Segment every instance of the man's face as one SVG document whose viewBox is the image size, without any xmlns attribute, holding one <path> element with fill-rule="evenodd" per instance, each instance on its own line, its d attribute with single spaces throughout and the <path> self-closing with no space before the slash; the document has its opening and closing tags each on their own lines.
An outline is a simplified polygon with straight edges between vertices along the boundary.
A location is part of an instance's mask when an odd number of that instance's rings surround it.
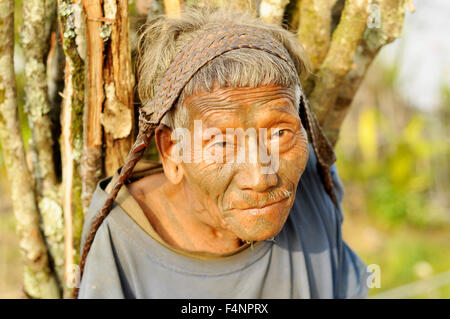
<svg viewBox="0 0 450 319">
<path fill-rule="evenodd" d="M 204 221 L 231 232 L 242 240 L 253 241 L 264 240 L 275 236 L 282 229 L 294 201 L 297 184 L 305 168 L 308 156 L 308 147 L 307 136 L 300 120 L 295 102 L 295 89 L 272 85 L 253 88 L 216 88 L 211 92 L 200 91 L 186 98 L 184 102 L 190 113 L 189 128 L 192 138 L 192 146 L 197 143 L 197 151 L 201 148 L 203 158 L 194 160 L 194 151 L 190 161 L 181 163 L 187 185 L 205 211 Z M 202 136 L 195 135 L 194 123 L 201 124 Z"/>
</svg>

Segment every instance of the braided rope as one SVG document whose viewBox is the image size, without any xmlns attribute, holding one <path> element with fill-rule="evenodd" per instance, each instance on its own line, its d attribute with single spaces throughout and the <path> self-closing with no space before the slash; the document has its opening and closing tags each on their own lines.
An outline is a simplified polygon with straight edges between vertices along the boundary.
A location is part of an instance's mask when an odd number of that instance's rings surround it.
<svg viewBox="0 0 450 319">
<path fill-rule="evenodd" d="M 119 179 L 113 188 L 108 198 L 93 223 L 86 239 L 80 263 L 80 280 L 82 277 L 87 257 L 98 229 L 111 210 L 119 190 L 126 182 L 130 176 L 136 164 L 143 156 L 155 131 L 164 115 L 173 107 L 177 99 L 186 85 L 199 69 L 218 56 L 235 49 L 247 48 L 261 50 L 279 58 L 285 62 L 297 73 L 296 69 L 285 47 L 267 31 L 255 27 L 243 25 L 212 25 L 207 27 L 178 52 L 164 74 L 157 89 L 156 94 L 151 102 L 140 109 L 139 126 L 139 133 L 120 172 Z M 310 111 L 306 98 L 302 93 L 300 111 L 303 124 L 308 133 L 318 160 L 319 171 L 326 190 L 332 200 L 336 203 L 330 176 L 329 169 L 335 160 L 333 149 L 323 134 L 314 116 Z M 77 299 L 79 289 L 75 288 L 73 297 Z"/>
</svg>

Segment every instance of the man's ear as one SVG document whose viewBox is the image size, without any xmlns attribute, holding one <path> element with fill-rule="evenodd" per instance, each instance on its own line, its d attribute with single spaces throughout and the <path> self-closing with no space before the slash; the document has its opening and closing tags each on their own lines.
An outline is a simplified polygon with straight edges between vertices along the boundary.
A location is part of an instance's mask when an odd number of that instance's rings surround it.
<svg viewBox="0 0 450 319">
<path fill-rule="evenodd" d="M 175 156 L 176 156 L 174 151 L 176 146 L 177 141 L 172 139 L 172 130 L 162 123 L 155 131 L 155 137 L 156 143 L 158 150 L 162 163 L 165 175 L 171 183 L 175 184 L 179 184 L 183 179 L 184 173 L 181 163 Z"/>
</svg>

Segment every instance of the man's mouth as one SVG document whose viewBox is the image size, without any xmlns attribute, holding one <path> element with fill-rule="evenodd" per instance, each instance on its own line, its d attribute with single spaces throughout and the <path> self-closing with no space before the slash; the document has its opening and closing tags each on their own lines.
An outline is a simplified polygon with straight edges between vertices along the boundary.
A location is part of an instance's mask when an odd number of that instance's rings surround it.
<svg viewBox="0 0 450 319">
<path fill-rule="evenodd" d="M 277 201 L 272 201 L 263 205 L 254 207 L 240 208 L 234 208 L 230 210 L 233 211 L 237 211 L 253 215 L 260 215 L 272 212 L 276 210 L 280 210 L 281 209 L 285 206 L 286 202 L 289 198 L 290 197 L 286 197 Z"/>
</svg>

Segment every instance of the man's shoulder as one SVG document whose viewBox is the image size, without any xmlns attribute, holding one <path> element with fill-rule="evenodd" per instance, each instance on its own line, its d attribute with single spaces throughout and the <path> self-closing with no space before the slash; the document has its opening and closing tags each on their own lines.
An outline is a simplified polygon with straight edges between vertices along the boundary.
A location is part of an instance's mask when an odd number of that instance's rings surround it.
<svg viewBox="0 0 450 319">
<path fill-rule="evenodd" d="M 330 169 L 330 170 L 334 191 L 338 201 L 338 205 L 334 204 L 330 197 L 326 191 L 321 179 L 319 171 L 317 167 L 317 159 L 311 144 L 309 147 L 309 156 L 305 170 L 297 186 L 296 197 L 293 209 L 295 211 L 301 211 L 303 218 L 308 217 L 315 218 L 319 214 L 325 222 L 330 221 L 342 223 L 343 217 L 340 205 L 344 195 L 343 187 L 338 175 L 337 169 L 334 164 Z M 298 215 L 294 213 L 294 217 Z"/>
<path fill-rule="evenodd" d="M 317 160 L 311 146 L 309 156 L 306 168 L 297 186 L 296 197 L 287 222 L 284 229 L 288 238 L 293 241 L 299 242 L 306 254 L 329 251 L 335 249 L 342 244 L 341 227 L 343 216 L 340 204 L 336 205 L 331 199 L 324 187 L 317 166 Z M 332 175 L 333 181 L 339 200 L 342 198 L 342 186 L 338 178 L 337 173 L 333 167 Z"/>
<path fill-rule="evenodd" d="M 112 233 L 115 233 L 115 227 L 118 223 L 111 223 L 111 220 L 117 219 L 120 208 L 118 205 L 114 205 L 108 216 L 103 221 L 96 233 L 95 237 L 86 260 L 86 264 L 81 282 L 79 294 L 78 298 L 125 298 L 124 291 L 121 282 L 121 273 L 116 264 L 117 262 L 116 258 L 117 254 L 116 248 L 117 240 L 112 240 Z M 104 190 L 111 178 L 105 178 L 99 182 L 93 194 L 89 209 L 86 215 L 82 233 L 81 250 L 82 251 L 87 237 L 91 230 L 93 224 L 108 197 L 108 193 Z"/>
<path fill-rule="evenodd" d="M 359 298 L 367 296 L 367 288 L 365 284 L 367 275 L 364 263 L 360 259 L 347 245 L 343 240 L 341 227 L 343 220 L 343 215 L 341 205 L 344 193 L 342 184 L 334 164 L 330 170 L 332 181 L 338 204 L 333 203 L 326 191 L 321 181 L 321 177 L 317 168 L 317 160 L 314 152 L 310 146 L 310 154 L 305 171 L 301 178 L 297 188 L 296 198 L 290 216 L 290 224 L 291 238 L 295 235 L 301 244 L 302 251 L 307 256 L 310 285 L 312 294 L 319 296 L 320 286 L 328 283 L 325 278 L 332 278 L 335 289 L 333 296 L 340 298 Z"/>
</svg>

